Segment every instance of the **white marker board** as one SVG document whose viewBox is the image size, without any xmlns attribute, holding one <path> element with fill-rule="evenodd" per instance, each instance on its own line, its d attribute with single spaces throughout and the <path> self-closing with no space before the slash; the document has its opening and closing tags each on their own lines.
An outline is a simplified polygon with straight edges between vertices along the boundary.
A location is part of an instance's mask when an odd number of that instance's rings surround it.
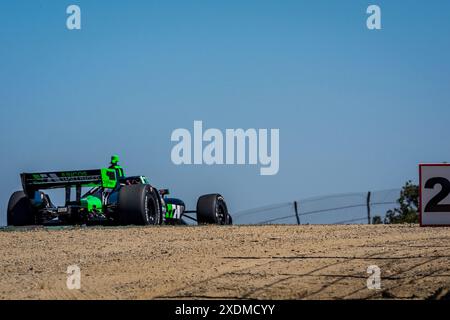
<svg viewBox="0 0 450 320">
<path fill-rule="evenodd" d="M 420 164 L 419 167 L 419 202 L 420 222 L 421 226 L 450 226 L 450 164 Z"/>
</svg>

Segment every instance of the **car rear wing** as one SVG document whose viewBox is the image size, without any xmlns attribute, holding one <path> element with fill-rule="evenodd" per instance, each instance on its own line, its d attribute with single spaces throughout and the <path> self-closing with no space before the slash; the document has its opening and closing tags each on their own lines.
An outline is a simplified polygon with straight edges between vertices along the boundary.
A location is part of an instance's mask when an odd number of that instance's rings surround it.
<svg viewBox="0 0 450 320">
<path fill-rule="evenodd" d="M 52 172 L 30 173 L 22 173 L 21 178 L 24 191 L 30 196 L 34 191 L 46 189 L 80 187 L 92 187 L 99 186 L 107 188 L 115 188 L 117 184 L 117 178 L 115 169 L 105 169 L 69 171 Z"/>
</svg>

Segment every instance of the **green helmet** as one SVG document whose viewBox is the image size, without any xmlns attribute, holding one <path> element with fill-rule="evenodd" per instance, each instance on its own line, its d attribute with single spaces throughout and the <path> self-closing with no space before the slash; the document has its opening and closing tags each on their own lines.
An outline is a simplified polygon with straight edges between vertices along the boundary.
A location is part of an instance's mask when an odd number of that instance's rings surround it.
<svg viewBox="0 0 450 320">
<path fill-rule="evenodd" d="M 112 165 L 116 165 L 119 161 L 119 159 L 118 155 L 113 155 L 111 158 L 111 163 Z"/>
</svg>

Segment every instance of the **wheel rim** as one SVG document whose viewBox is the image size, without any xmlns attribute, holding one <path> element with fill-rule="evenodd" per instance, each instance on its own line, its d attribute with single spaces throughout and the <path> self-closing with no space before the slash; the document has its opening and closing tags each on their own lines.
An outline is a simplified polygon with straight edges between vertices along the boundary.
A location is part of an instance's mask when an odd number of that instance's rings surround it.
<svg viewBox="0 0 450 320">
<path fill-rule="evenodd" d="M 149 225 L 150 224 L 155 224 L 156 218 L 156 205 L 153 198 L 152 198 L 147 195 L 146 196 L 145 202 L 146 206 L 145 209 L 146 219 Z"/>
<path fill-rule="evenodd" d="M 216 207 L 216 214 L 217 220 L 219 224 L 225 224 L 226 217 L 226 213 L 224 207 L 220 204 L 219 203 Z"/>
</svg>

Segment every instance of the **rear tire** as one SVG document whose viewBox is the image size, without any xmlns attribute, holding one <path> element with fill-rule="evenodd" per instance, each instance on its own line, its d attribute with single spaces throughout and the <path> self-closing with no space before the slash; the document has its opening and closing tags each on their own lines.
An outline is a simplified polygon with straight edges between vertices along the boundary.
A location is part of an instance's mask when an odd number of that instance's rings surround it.
<svg viewBox="0 0 450 320">
<path fill-rule="evenodd" d="M 33 208 L 29 199 L 23 191 L 15 191 L 11 196 L 8 203 L 7 216 L 7 226 L 22 226 L 31 225 L 35 224 L 35 211 Z"/>
<path fill-rule="evenodd" d="M 209 194 L 199 197 L 197 204 L 197 220 L 198 224 L 221 224 L 223 225 L 228 224 L 232 224 L 231 216 L 229 215 L 227 207 L 224 198 L 219 194 Z"/>
<path fill-rule="evenodd" d="M 120 189 L 118 199 L 118 211 L 119 223 L 122 225 L 157 225 L 161 223 L 161 209 L 157 197 L 156 190 L 148 185 L 138 184 L 134 185 L 124 186 Z"/>
</svg>

